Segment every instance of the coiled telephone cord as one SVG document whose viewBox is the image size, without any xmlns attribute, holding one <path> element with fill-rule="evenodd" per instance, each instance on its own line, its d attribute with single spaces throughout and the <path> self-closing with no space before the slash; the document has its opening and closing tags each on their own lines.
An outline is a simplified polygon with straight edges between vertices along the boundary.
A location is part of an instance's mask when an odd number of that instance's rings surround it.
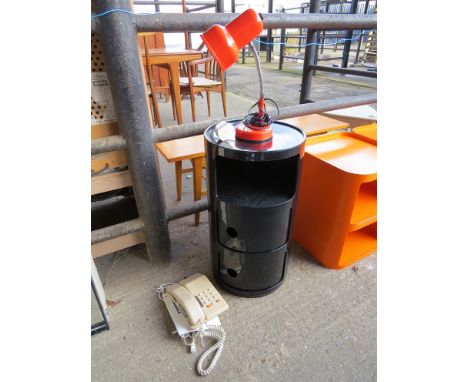
<svg viewBox="0 0 468 382">
<path fill-rule="evenodd" d="M 199 332 L 200 337 L 208 337 L 213 338 L 217 340 L 217 342 L 202 353 L 198 360 L 197 365 L 197 371 L 200 376 L 207 376 L 213 370 L 216 365 L 223 350 L 224 344 L 226 338 L 226 334 L 223 328 L 220 326 L 210 325 L 204 330 Z M 203 368 L 203 364 L 210 354 L 214 353 L 213 357 L 207 368 Z"/>
</svg>

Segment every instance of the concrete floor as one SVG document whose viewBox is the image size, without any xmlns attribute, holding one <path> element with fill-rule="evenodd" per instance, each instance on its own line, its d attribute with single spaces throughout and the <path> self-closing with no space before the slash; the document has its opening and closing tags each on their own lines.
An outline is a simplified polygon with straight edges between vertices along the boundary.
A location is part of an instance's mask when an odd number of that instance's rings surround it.
<svg viewBox="0 0 468 382">
<path fill-rule="evenodd" d="M 320 266 L 299 245 L 294 244 L 289 258 L 288 273 L 283 286 L 270 296 L 254 299 L 241 298 L 220 290 L 231 308 L 220 317 L 227 334 L 224 351 L 216 368 L 208 379 L 223 381 L 376 381 L 376 254 L 359 262 L 353 267 L 340 271 L 329 270 Z M 92 337 L 92 381 L 194 381 L 199 379 L 195 371 L 196 355 L 187 353 L 177 336 L 171 334 L 173 325 L 164 305 L 156 296 L 155 290 L 162 283 L 176 281 L 196 272 L 207 274 L 211 279 L 207 212 L 202 212 L 200 225 L 196 227 L 192 216 L 171 222 L 172 260 L 151 266 L 147 261 L 143 245 L 138 246 L 95 259 L 109 302 L 110 330 Z M 237 64 L 228 74 L 228 88 L 238 94 L 228 93 L 228 114 L 239 114 L 253 103 L 249 86 L 244 88 L 240 81 L 245 77 L 255 78 L 254 73 Z M 174 168 L 159 157 L 167 204 L 190 203 L 192 199 L 192 180 L 184 176 L 182 202 L 175 201 Z M 281 105 L 297 103 L 298 95 L 294 88 L 282 87 L 280 83 L 268 80 L 266 91 L 274 95 Z M 330 80 L 326 85 L 330 90 L 328 98 L 369 89 Z M 161 103 L 164 125 L 173 125 L 170 104 Z M 197 109 L 200 120 L 206 118 L 206 100 L 198 98 Z M 191 122 L 189 100 L 183 100 L 184 122 Z M 213 95 L 213 116 L 222 115 L 219 98 Z M 274 76 L 273 71 L 267 71 L 266 78 Z"/>
<path fill-rule="evenodd" d="M 299 103 L 303 64 L 295 61 L 285 61 L 283 71 L 278 71 L 278 61 L 273 61 L 270 63 L 265 63 L 264 53 L 262 51 L 262 66 L 264 73 L 264 87 L 266 96 L 275 100 L 280 107 L 291 106 Z M 310 98 L 315 101 L 332 99 L 342 97 L 368 94 L 376 92 L 377 80 L 372 78 L 344 75 L 317 71 L 311 82 L 311 89 Z M 227 82 L 228 90 L 236 94 L 253 98 L 257 97 L 258 89 L 258 81 L 253 59 L 253 57 L 247 57 L 245 65 L 236 65 L 229 69 L 227 73 L 228 78 Z M 330 66 L 342 62 L 338 60 L 336 61 L 319 62 L 320 65 Z M 354 58 L 354 54 L 350 59 L 350 64 Z"/>
<path fill-rule="evenodd" d="M 311 99 L 317 101 L 337 98 L 342 97 L 368 94 L 376 92 L 376 80 L 367 78 L 352 76 L 345 76 L 333 74 L 324 75 L 322 72 L 319 77 L 314 77 L 312 81 L 311 90 Z M 289 72 L 274 70 L 265 70 L 264 79 L 264 87 L 266 97 L 271 98 L 277 102 L 280 107 L 295 105 L 299 103 L 300 90 L 301 86 L 301 76 L 297 74 Z M 253 66 L 243 65 L 236 65 L 229 73 L 227 81 L 227 85 L 230 92 L 240 95 L 249 97 L 253 99 L 258 96 L 258 81 Z"/>
</svg>

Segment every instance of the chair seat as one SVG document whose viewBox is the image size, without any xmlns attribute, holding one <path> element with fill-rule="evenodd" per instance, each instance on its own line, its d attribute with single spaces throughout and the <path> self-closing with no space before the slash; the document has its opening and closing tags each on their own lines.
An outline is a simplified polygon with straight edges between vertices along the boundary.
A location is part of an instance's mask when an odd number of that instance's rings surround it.
<svg viewBox="0 0 468 382">
<path fill-rule="evenodd" d="M 210 87 L 213 86 L 221 85 L 221 82 L 208 79 L 204 77 L 192 77 L 193 85 L 196 86 Z M 188 77 L 180 77 L 180 86 L 189 86 L 189 81 Z"/>
</svg>

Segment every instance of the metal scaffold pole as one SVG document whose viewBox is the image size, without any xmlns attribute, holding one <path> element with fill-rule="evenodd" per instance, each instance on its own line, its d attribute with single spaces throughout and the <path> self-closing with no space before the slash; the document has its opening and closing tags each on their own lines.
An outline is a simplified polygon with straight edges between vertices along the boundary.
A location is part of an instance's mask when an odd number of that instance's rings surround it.
<svg viewBox="0 0 468 382">
<path fill-rule="evenodd" d="M 216 0 L 215 9 L 217 13 L 224 13 L 224 0 Z"/>
<path fill-rule="evenodd" d="M 299 103 L 302 104 L 308 102 L 310 96 L 310 92 L 313 73 L 311 70 L 308 70 L 309 66 L 315 64 L 315 58 L 318 52 L 318 45 L 308 45 L 305 50 L 303 69 L 303 74 L 302 79 L 301 90 Z M 318 41 L 318 33 L 313 29 L 308 28 L 307 33 L 306 44 L 317 43 Z M 310 0 L 309 5 L 309 13 L 320 13 L 320 0 Z"/>
<path fill-rule="evenodd" d="M 354 64 L 357 64 L 359 60 L 359 55 L 361 48 L 362 42 L 364 35 L 362 34 L 364 31 L 365 30 L 361 30 L 361 36 L 360 36 L 358 41 L 358 45 L 354 62 Z M 363 14 L 367 14 L 369 5 L 369 0 L 366 0 Z"/>
<path fill-rule="evenodd" d="M 262 14 L 264 29 L 299 28 L 308 28 L 318 30 L 372 29 L 377 27 L 377 15 L 345 14 L 327 14 L 311 13 L 291 14 L 277 13 L 269 14 Z M 156 32 L 161 31 L 166 33 L 173 32 L 203 32 L 215 24 L 225 25 L 234 19 L 239 14 L 227 13 L 191 13 L 187 14 L 165 13 L 160 13 L 156 14 L 137 14 L 132 16 L 138 32 Z M 97 21 L 93 19 L 91 23 L 91 31 L 95 31 Z"/>
<path fill-rule="evenodd" d="M 147 252 L 150 259 L 153 263 L 156 258 L 167 257 L 170 251 L 170 243 L 163 188 L 157 159 L 152 138 L 152 127 L 148 109 L 143 76 L 137 44 L 136 29 L 132 15 L 124 12 L 113 12 L 97 19 L 96 28 L 100 38 L 105 61 L 107 65 L 107 74 L 119 126 L 126 143 L 128 163 L 132 178 L 135 197 L 140 219 L 143 223 L 143 227 Z M 131 11 L 130 1 L 126 0 L 100 0 L 94 2 L 97 14 L 112 9 L 121 9 Z"/>
<path fill-rule="evenodd" d="M 351 39 L 353 35 L 353 30 L 350 30 L 346 32 L 346 39 L 343 50 L 343 54 L 341 67 L 343 68 L 347 68 L 348 66 L 349 55 L 352 42 Z M 350 11 L 349 13 L 351 14 L 355 14 L 357 10 L 358 4 L 358 0 L 352 0 Z"/>
<path fill-rule="evenodd" d="M 271 62 L 272 55 L 273 49 L 273 44 L 272 46 L 273 40 L 272 34 L 272 30 L 270 27 L 267 32 L 267 40 L 268 44 L 266 49 L 267 53 L 266 61 L 269 62 Z M 273 0 L 268 0 L 268 13 L 271 14 L 273 13 Z"/>
</svg>

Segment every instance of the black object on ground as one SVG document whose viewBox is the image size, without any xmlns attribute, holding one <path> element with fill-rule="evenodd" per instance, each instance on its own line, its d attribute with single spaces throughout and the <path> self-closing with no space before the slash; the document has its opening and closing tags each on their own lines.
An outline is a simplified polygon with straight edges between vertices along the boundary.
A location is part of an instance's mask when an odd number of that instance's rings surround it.
<svg viewBox="0 0 468 382">
<path fill-rule="evenodd" d="M 228 133 L 238 121 L 230 121 L 231 124 L 224 128 L 228 138 L 221 139 L 216 129 L 216 125 L 209 127 L 205 132 L 207 163 L 211 250 L 213 274 L 222 287 L 234 294 L 246 297 L 257 297 L 266 295 L 279 288 L 285 278 L 297 188 L 304 149 L 305 135 L 300 129 L 285 123 L 277 122 L 272 123 L 273 139 L 263 143 L 252 143 L 234 139 L 234 132 Z"/>
</svg>

